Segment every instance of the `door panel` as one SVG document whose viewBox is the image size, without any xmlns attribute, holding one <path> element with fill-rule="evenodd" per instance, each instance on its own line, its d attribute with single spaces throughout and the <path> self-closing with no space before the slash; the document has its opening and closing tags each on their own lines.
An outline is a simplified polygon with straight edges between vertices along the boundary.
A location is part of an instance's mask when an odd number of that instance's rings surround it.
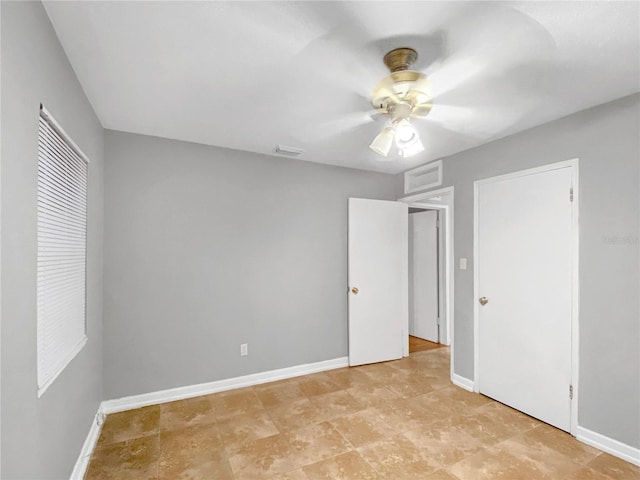
<svg viewBox="0 0 640 480">
<path fill-rule="evenodd" d="M 348 292 L 349 336 L 349 362 L 352 366 L 401 358 L 403 354 L 403 340 L 406 344 L 407 300 L 406 288 L 407 280 L 407 236 L 408 206 L 398 202 L 349 198 L 348 276 L 350 289 L 357 288 L 357 293 Z"/>
<path fill-rule="evenodd" d="M 438 215 L 437 211 L 425 211 L 409 214 L 409 333 L 413 336 L 434 342 L 438 342 L 438 234 L 437 223 Z"/>
<path fill-rule="evenodd" d="M 572 204 L 570 200 L 571 168 L 563 168 L 504 180 L 477 183 L 477 294 L 489 301 L 483 306 L 478 306 L 479 390 L 484 394 L 566 431 L 570 430 L 571 334 L 572 292 Z"/>
</svg>

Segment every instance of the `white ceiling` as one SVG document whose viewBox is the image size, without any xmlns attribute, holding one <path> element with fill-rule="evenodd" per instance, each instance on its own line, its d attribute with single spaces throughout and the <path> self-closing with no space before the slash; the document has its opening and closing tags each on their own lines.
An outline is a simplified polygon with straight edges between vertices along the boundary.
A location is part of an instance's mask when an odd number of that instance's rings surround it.
<svg viewBox="0 0 640 480">
<path fill-rule="evenodd" d="M 391 173 L 396 173 L 640 90 L 640 2 L 152 2 L 44 2 L 49 17 L 87 95 L 105 128 L 183 140 L 273 155 L 274 146 L 281 144 L 304 149 L 303 160 Z M 381 59 L 388 50 L 402 46 L 414 47 L 420 56 L 415 68 L 428 74 L 434 90 L 434 108 L 428 117 L 416 123 L 426 150 L 408 160 L 391 156 L 386 160 L 369 150 L 368 145 L 385 123 L 372 120 L 368 97 L 376 82 L 388 73 Z"/>
</svg>

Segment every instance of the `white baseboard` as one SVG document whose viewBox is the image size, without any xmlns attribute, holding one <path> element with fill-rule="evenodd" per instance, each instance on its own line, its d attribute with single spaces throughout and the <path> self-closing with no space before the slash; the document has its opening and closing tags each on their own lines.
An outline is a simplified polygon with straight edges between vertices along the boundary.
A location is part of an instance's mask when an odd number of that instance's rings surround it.
<svg viewBox="0 0 640 480">
<path fill-rule="evenodd" d="M 150 405 L 189 398 L 244 387 L 290 378 L 348 366 L 348 356 L 334 359 L 275 370 L 206 383 L 175 388 L 154 392 L 115 399 L 102 402 L 101 409 L 105 414 L 134 409 Z"/>
<path fill-rule="evenodd" d="M 474 383 L 473 381 L 461 376 L 452 373 L 451 376 L 451 380 L 453 384 L 468 391 L 473 392 L 474 390 Z"/>
<path fill-rule="evenodd" d="M 244 387 L 335 369 L 348 366 L 348 356 L 339 358 L 264 372 L 212 382 L 176 388 L 112 400 L 102 401 L 69 480 L 83 480 L 90 458 L 98 440 L 104 419 L 105 414 L 118 412 L 155 404 L 178 400 Z"/>
<path fill-rule="evenodd" d="M 99 408 L 97 413 L 93 420 L 88 434 L 86 438 L 79 456 L 71 475 L 70 480 L 83 480 L 92 454 L 99 438 L 104 419 L 104 415 Z"/>
<path fill-rule="evenodd" d="M 636 465 L 640 466 L 640 449 L 633 447 L 611 438 L 582 427 L 578 425 L 576 438 L 580 441 Z"/>
</svg>

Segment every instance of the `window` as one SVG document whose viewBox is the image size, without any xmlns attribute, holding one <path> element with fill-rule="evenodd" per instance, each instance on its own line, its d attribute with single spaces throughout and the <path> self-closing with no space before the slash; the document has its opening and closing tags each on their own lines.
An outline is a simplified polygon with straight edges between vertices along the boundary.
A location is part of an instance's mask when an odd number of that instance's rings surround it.
<svg viewBox="0 0 640 480">
<path fill-rule="evenodd" d="M 41 106 L 39 122 L 38 147 L 37 220 L 37 370 L 38 395 L 40 397 L 86 343 L 86 244 L 88 160 L 46 110 Z"/>
</svg>

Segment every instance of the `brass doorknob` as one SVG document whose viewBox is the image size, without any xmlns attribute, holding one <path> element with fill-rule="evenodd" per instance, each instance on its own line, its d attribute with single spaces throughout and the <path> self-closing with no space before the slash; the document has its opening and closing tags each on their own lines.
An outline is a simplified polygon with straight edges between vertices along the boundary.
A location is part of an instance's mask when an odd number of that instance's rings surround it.
<svg viewBox="0 0 640 480">
<path fill-rule="evenodd" d="M 354 295 L 357 295 L 359 293 L 359 289 L 357 287 L 353 287 L 352 286 L 351 291 Z"/>
<path fill-rule="evenodd" d="M 487 304 L 488 302 L 488 298 L 486 297 L 482 297 L 479 299 L 479 303 L 483 306 Z"/>
</svg>

